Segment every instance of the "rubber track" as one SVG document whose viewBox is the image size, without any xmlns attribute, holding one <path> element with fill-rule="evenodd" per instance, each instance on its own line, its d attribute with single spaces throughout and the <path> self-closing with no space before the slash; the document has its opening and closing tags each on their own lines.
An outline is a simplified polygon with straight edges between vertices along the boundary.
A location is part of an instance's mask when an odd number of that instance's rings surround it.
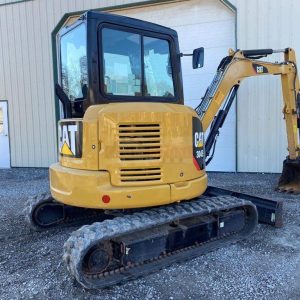
<svg viewBox="0 0 300 300">
<path fill-rule="evenodd" d="M 93 213 L 89 209 L 84 209 L 76 208 L 78 211 L 74 216 L 70 215 L 67 215 L 65 220 L 62 220 L 52 225 L 48 226 L 42 227 L 38 225 L 34 222 L 34 216 L 33 214 L 35 209 L 42 203 L 51 200 L 49 201 L 57 202 L 53 198 L 50 192 L 46 192 L 29 198 L 26 202 L 25 207 L 23 211 L 23 215 L 25 216 L 25 220 L 31 230 L 36 231 L 42 231 L 47 230 L 58 227 L 71 226 L 83 225 L 84 223 L 93 222 L 105 217 L 102 210 L 94 210 Z M 79 209 L 81 210 L 80 216 L 78 214 Z M 61 203 L 57 203 L 61 205 Z M 109 218 L 109 216 L 106 217 Z"/>
<path fill-rule="evenodd" d="M 28 225 L 30 228 L 31 229 L 35 231 L 42 231 L 46 229 L 44 228 L 39 226 L 35 224 L 35 223 L 33 220 L 33 213 L 36 207 L 40 204 L 44 202 L 49 200 L 53 200 L 52 196 L 50 192 L 46 192 L 39 195 L 34 196 L 29 198 L 28 199 L 25 204 L 25 207 L 23 211 L 23 215 L 25 216 L 25 220 Z"/>
<path fill-rule="evenodd" d="M 173 263 L 191 258 L 246 237 L 253 231 L 257 223 L 257 212 L 256 208 L 251 202 L 229 196 L 220 196 L 218 197 L 202 197 L 196 200 L 183 202 L 179 204 L 164 206 L 143 211 L 121 217 L 117 217 L 112 220 L 107 220 L 84 226 L 73 232 L 64 245 L 64 253 L 63 258 L 71 275 L 75 277 L 80 284 L 87 288 L 101 288 L 109 286 L 135 278 L 165 267 Z M 146 230 L 161 225 L 185 218 L 207 215 L 221 211 L 232 209 L 242 207 L 246 209 L 246 216 L 245 225 L 242 231 L 229 237 L 227 241 L 223 238 L 217 241 L 205 243 L 205 246 L 198 247 L 194 250 L 181 252 L 175 255 L 130 269 L 127 267 L 120 269 L 117 274 L 112 271 L 109 272 L 108 276 L 94 276 L 84 274 L 81 269 L 83 258 L 90 248 L 100 243 L 118 237 L 142 230 Z"/>
</svg>

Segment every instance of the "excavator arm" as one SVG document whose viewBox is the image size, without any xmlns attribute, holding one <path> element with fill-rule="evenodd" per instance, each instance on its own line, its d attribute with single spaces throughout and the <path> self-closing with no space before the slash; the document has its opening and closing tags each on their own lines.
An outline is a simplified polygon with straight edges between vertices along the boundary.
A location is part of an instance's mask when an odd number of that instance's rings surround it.
<svg viewBox="0 0 300 300">
<path fill-rule="evenodd" d="M 195 109 L 201 120 L 204 131 L 211 127 L 206 143 L 206 155 L 209 156 L 211 149 L 215 146 L 216 139 L 228 113 L 242 80 L 248 77 L 266 75 L 281 75 L 283 98 L 283 113 L 286 124 L 286 128 L 288 144 L 288 156 L 284 162 L 282 175 L 279 181 L 278 188 L 280 191 L 300 193 L 300 146 L 299 142 L 300 134 L 300 89 L 296 61 L 295 52 L 292 48 L 287 48 L 282 50 L 276 50 L 268 49 L 237 51 L 229 50 L 229 55 L 222 60 L 217 70 L 217 72 L 212 82 L 208 88 L 199 106 Z M 284 61 L 277 63 L 265 62 L 257 59 L 279 52 L 284 52 Z M 206 162 L 209 163 L 212 157 Z"/>
</svg>

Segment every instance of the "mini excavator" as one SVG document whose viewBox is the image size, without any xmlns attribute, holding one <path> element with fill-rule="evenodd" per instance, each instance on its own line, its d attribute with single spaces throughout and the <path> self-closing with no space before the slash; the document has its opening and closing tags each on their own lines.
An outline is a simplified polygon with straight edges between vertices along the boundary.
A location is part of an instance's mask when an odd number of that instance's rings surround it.
<svg viewBox="0 0 300 300">
<path fill-rule="evenodd" d="M 300 193 L 300 151 L 299 138 L 300 116 L 300 90 L 294 49 L 288 48 L 277 50 L 267 49 L 230 51 L 220 63 L 214 78 L 196 110 L 184 105 L 181 63 L 177 32 L 172 29 L 144 21 L 111 14 L 88 11 L 71 24 L 64 24 L 57 35 L 59 74 L 59 82 L 55 85 L 56 96 L 61 102 L 64 117 L 58 123 L 59 147 L 59 162 L 50 166 L 50 193 L 30 199 L 26 209 L 27 218 L 31 226 L 39 230 L 85 217 L 96 217 L 98 221 L 80 228 L 71 234 L 64 246 L 64 260 L 71 275 L 85 288 L 102 288 L 132 279 L 179 261 L 191 258 L 246 237 L 255 229 L 258 221 L 275 222 L 276 214 L 264 210 L 269 200 L 208 186 L 205 166 L 210 162 L 217 135 L 225 120 L 242 80 L 248 77 L 266 75 L 279 75 L 282 81 L 283 101 L 283 111 L 286 127 L 289 154 L 283 164 L 283 171 L 277 188 L 283 192 Z M 191 55 L 194 70 L 203 66 L 204 48 L 197 48 Z M 270 63 L 259 59 L 282 51 L 284 58 L 282 62 Z M 210 130 L 205 142 L 204 133 Z"/>
</svg>

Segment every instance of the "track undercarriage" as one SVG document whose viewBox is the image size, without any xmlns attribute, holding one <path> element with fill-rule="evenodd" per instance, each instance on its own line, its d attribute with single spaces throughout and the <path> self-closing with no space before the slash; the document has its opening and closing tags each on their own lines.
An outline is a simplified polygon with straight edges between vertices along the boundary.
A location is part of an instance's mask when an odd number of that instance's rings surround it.
<svg viewBox="0 0 300 300">
<path fill-rule="evenodd" d="M 255 230 L 257 222 L 265 223 L 278 227 L 282 226 L 282 202 L 260 198 L 209 186 L 204 196 L 193 200 L 171 205 L 151 208 L 146 210 L 114 211 L 108 212 L 90 209 L 85 209 L 67 206 L 55 201 L 49 193 L 43 194 L 28 201 L 25 213 L 27 221 L 34 230 L 44 230 L 55 226 L 91 224 L 84 226 L 73 232 L 64 246 L 64 260 L 70 273 L 86 288 L 102 288 L 142 276 L 175 263 L 192 258 L 245 238 Z"/>
<path fill-rule="evenodd" d="M 204 197 L 194 201 L 151 209 L 117 218 L 84 226 L 73 233 L 64 246 L 64 259 L 71 274 L 86 288 L 103 288 L 138 277 L 157 270 L 179 261 L 186 260 L 225 245 L 247 237 L 254 229 L 257 223 L 257 210 L 251 202 L 232 197 L 225 196 L 223 197 Z"/>
<path fill-rule="evenodd" d="M 88 224 L 73 232 L 64 246 L 64 260 L 71 274 L 86 288 L 102 288 L 132 279 L 155 271 L 176 262 L 192 258 L 247 237 L 254 229 L 258 221 L 276 226 L 281 226 L 282 204 L 281 202 L 259 198 L 213 187 L 209 187 L 204 196 L 186 202 L 143 210 L 119 211 L 106 212 L 97 210 L 76 208 L 57 203 L 49 194 L 44 194 L 29 201 L 26 211 L 27 220 L 34 230 L 41 230 L 66 224 L 77 225 Z"/>
</svg>

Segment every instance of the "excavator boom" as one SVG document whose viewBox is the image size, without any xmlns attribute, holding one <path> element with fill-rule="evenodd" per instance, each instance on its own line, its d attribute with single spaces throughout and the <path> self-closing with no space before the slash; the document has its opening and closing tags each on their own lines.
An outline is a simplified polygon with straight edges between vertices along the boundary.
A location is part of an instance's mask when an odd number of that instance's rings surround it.
<svg viewBox="0 0 300 300">
<path fill-rule="evenodd" d="M 217 70 L 217 72 L 211 84 L 208 88 L 200 104 L 195 110 L 201 119 L 204 131 L 206 131 L 210 125 L 211 129 L 206 142 L 206 155 L 209 156 L 211 150 L 215 143 L 219 130 L 222 126 L 238 89 L 243 79 L 254 76 L 269 75 L 281 75 L 283 98 L 283 111 L 286 127 L 288 146 L 288 156 L 283 163 L 283 170 L 278 185 L 278 190 L 283 192 L 300 193 L 300 146 L 299 141 L 300 133 L 299 129 L 300 125 L 300 91 L 295 54 L 294 49 L 287 48 L 282 50 L 262 49 L 258 50 L 234 51 L 230 49 L 229 55 L 222 60 Z M 284 52 L 284 61 L 279 63 L 274 63 L 257 60 L 262 57 L 280 52 Z M 207 160 L 208 164 L 212 157 Z"/>
</svg>

